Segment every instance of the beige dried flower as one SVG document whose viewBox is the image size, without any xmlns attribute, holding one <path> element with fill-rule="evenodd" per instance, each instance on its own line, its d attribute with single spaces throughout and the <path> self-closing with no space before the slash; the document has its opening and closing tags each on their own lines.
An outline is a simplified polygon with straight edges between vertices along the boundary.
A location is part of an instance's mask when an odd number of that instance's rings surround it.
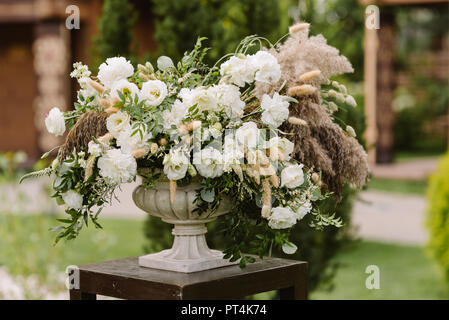
<svg viewBox="0 0 449 320">
<path fill-rule="evenodd" d="M 307 121 L 304 120 L 296 117 L 289 117 L 288 120 L 288 122 L 294 125 L 298 125 L 307 126 Z"/>
<path fill-rule="evenodd" d="M 103 93 L 105 90 L 105 88 L 99 83 L 89 78 L 88 80 L 88 84 L 100 94 L 104 94 Z"/>
<path fill-rule="evenodd" d="M 299 79 L 304 82 L 309 81 L 320 76 L 321 75 L 321 71 L 319 70 L 314 70 L 302 74 Z"/>
<path fill-rule="evenodd" d="M 132 151 L 132 156 L 137 159 L 139 159 L 145 156 L 148 152 L 147 150 L 143 148 L 140 148 Z"/>
<path fill-rule="evenodd" d="M 307 84 L 305 84 L 301 85 L 292 87 L 287 90 L 287 94 L 290 96 L 295 96 L 300 97 L 304 96 L 311 95 L 315 94 L 317 92 L 317 88 L 311 85 Z"/>
</svg>

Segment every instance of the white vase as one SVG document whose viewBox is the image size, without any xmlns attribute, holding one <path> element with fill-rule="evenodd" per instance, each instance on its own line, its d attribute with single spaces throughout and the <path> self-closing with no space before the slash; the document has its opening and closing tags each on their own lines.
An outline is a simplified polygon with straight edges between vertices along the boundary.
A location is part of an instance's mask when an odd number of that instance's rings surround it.
<svg viewBox="0 0 449 320">
<path fill-rule="evenodd" d="M 196 190 L 200 188 L 198 183 L 193 183 L 183 187 L 177 187 L 175 199 L 172 204 L 170 200 L 170 191 L 169 182 L 160 181 L 156 183 L 155 188 L 147 189 L 143 186 L 138 186 L 133 193 L 133 200 L 138 207 L 153 216 L 160 217 L 163 221 L 174 225 L 172 233 L 174 236 L 173 248 L 156 253 L 140 256 L 138 260 L 140 266 L 159 269 L 188 273 L 211 269 L 230 265 L 238 263 L 225 260 L 221 251 L 209 249 L 206 242 L 205 236 L 207 229 L 205 224 L 214 220 L 217 216 L 228 213 L 230 208 L 230 203 L 227 201 L 223 201 L 218 209 L 212 213 L 204 213 L 200 215 L 193 211 L 196 207 L 194 203 L 196 196 Z"/>
</svg>

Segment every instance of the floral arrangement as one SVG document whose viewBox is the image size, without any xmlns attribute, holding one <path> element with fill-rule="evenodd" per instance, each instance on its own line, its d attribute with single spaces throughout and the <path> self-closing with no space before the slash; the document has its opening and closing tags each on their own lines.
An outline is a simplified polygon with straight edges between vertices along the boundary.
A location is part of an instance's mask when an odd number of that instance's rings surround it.
<svg viewBox="0 0 449 320">
<path fill-rule="evenodd" d="M 344 222 L 333 214 L 320 212 L 316 204 L 333 193 L 339 196 L 341 187 L 347 183 L 360 187 L 366 182 L 368 170 L 365 151 L 357 142 L 353 128 L 338 125 L 332 115 L 339 108 L 356 107 L 355 101 L 343 85 L 328 79 L 333 75 L 352 71 L 351 65 L 335 48 L 328 46 L 322 36 L 308 37 L 309 24 L 301 23 L 291 27 L 287 40 L 273 44 L 261 37 L 251 36 L 244 39 L 234 53 L 224 56 L 211 68 L 202 61 L 208 51 L 199 41 L 176 65 L 169 57 L 159 56 L 156 69 L 148 62 L 135 68 L 124 57 L 112 57 L 100 65 L 98 75 L 94 78 L 86 65 L 75 63 L 71 77 L 76 78 L 81 88 L 73 110 L 63 113 L 57 107 L 51 110 L 45 121 L 48 132 L 60 136 L 69 130 L 64 144 L 58 147 L 58 156 L 48 168 L 25 177 L 47 174 L 55 177 L 53 183 L 54 197 L 59 204 L 65 204 L 68 218 L 58 220 L 65 225 L 55 228 L 58 233 L 56 239 L 74 239 L 89 221 L 99 228 L 98 217 L 102 207 L 112 201 L 116 188 L 141 176 L 143 185 L 152 189 L 160 179 L 169 179 L 172 202 L 177 186 L 189 184 L 193 179 L 201 182 L 195 202 L 198 212 L 215 211 L 223 200 L 233 198 L 231 213 L 223 217 L 224 232 L 233 241 L 225 251 L 225 257 L 234 260 L 241 258 L 244 263 L 253 261 L 252 256 L 242 256 L 242 250 L 264 256 L 276 245 L 289 254 L 296 252 L 297 246 L 289 241 L 289 230 L 307 214 L 315 216 L 309 226 L 320 229 L 328 225 L 340 227 Z"/>
</svg>

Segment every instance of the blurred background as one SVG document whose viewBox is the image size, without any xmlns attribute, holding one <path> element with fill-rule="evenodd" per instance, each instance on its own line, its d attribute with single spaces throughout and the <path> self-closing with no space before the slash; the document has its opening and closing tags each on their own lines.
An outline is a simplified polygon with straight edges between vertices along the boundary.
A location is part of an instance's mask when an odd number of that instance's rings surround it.
<svg viewBox="0 0 449 320">
<path fill-rule="evenodd" d="M 171 56 L 175 60 L 191 47 L 198 36 L 205 36 L 210 47 L 209 63 L 233 50 L 241 38 L 256 33 L 275 41 L 287 32 L 290 24 L 296 21 L 310 22 L 312 36 L 321 33 L 353 63 L 355 72 L 335 79 L 345 84 L 358 103 L 358 108 L 340 111 L 337 116 L 356 129 L 359 141 L 367 148 L 372 176 L 367 187 L 359 193 L 347 187 L 342 202 L 326 201 L 322 209 L 335 211 L 344 218 L 346 225 L 343 229 L 312 230 L 303 223 L 296 227 L 294 239 L 300 250 L 291 258 L 309 261 L 310 299 L 449 299 L 449 168 L 448 141 L 449 1 L 432 0 L 155 0 L 0 0 L 0 99 L 1 103 L 0 130 L 0 299 L 68 299 L 64 283 L 66 266 L 138 255 L 171 246 L 170 226 L 146 215 L 134 206 L 130 195 L 136 184 L 127 184 L 119 195 L 120 201 L 102 212 L 103 230 L 87 229 L 74 241 L 53 245 L 54 234 L 49 231 L 63 211 L 49 197 L 50 179 L 35 180 L 18 185 L 18 179 L 23 173 L 48 165 L 38 157 L 62 142 L 45 131 L 44 118 L 53 106 L 70 111 L 76 98 L 77 83 L 69 78 L 72 63 L 79 61 L 89 65 L 94 74 L 101 61 L 110 56 L 124 55 L 134 63 L 156 60 L 159 55 Z M 381 288 L 370 290 L 365 286 L 366 268 L 371 265 L 379 266 Z M 225 244 L 213 223 L 208 234 L 210 246 L 218 248 Z M 365 21 L 378 8 L 380 29 L 365 28 Z M 79 28 L 67 28 L 66 22 L 74 23 L 79 12 Z M 252 298 L 275 298 L 275 293 L 266 293 Z"/>
</svg>

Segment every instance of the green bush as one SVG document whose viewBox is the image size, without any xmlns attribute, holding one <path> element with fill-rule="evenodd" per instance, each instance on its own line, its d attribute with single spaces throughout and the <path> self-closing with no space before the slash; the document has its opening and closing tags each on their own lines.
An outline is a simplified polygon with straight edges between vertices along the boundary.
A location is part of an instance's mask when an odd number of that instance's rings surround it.
<svg viewBox="0 0 449 320">
<path fill-rule="evenodd" d="M 430 177 L 428 193 L 429 207 L 427 219 L 427 223 L 430 233 L 430 237 L 428 247 L 430 253 L 440 266 L 443 272 L 445 279 L 449 286 L 449 153 L 447 153 L 440 162 L 438 170 Z"/>
<path fill-rule="evenodd" d="M 99 61 L 103 61 L 107 58 L 115 56 L 123 56 L 129 58 L 131 57 L 132 30 L 137 18 L 137 14 L 133 7 L 128 0 L 105 0 L 103 4 L 101 16 L 98 23 L 99 34 L 94 38 L 95 48 L 97 52 Z"/>
</svg>

